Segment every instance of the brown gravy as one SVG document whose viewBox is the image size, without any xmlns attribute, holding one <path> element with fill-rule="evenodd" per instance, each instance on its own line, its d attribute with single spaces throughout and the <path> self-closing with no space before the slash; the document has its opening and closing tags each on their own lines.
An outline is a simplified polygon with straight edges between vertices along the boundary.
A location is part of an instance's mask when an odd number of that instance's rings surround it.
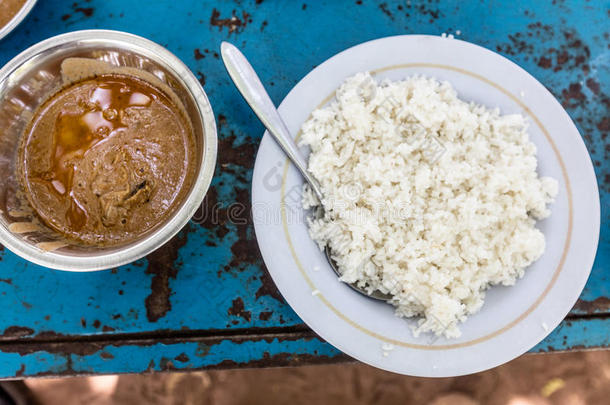
<svg viewBox="0 0 610 405">
<path fill-rule="evenodd" d="M 22 8 L 26 1 L 24 0 L 0 0 L 0 28 L 6 25 Z"/>
<path fill-rule="evenodd" d="M 36 111 L 25 132 L 20 152 L 21 178 L 25 193 L 32 207 L 43 222 L 63 235 L 86 244 L 106 245 L 120 243 L 135 239 L 165 220 L 184 196 L 193 180 L 195 168 L 193 134 L 181 110 L 162 91 L 145 81 L 131 76 L 116 74 L 107 74 L 72 84 L 53 96 Z"/>
</svg>

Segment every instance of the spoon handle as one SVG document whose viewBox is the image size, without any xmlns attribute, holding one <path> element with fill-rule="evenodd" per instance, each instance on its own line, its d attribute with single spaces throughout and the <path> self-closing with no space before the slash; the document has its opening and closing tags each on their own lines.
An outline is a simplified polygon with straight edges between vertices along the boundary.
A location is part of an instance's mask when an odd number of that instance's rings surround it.
<svg viewBox="0 0 610 405">
<path fill-rule="evenodd" d="M 221 42 L 221 55 L 226 68 L 235 85 L 260 120 L 281 148 L 307 181 L 320 201 L 322 201 L 322 194 L 318 183 L 307 170 L 307 166 L 286 126 L 256 73 L 243 54 L 233 45 L 227 42 Z"/>
</svg>

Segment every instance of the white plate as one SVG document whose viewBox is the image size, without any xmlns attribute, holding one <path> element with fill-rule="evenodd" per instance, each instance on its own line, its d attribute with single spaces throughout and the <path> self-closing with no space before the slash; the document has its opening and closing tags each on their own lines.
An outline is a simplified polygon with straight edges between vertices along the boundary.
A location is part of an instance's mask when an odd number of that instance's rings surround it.
<svg viewBox="0 0 610 405">
<path fill-rule="evenodd" d="M 359 295 L 337 280 L 323 255 L 308 235 L 300 200 L 303 179 L 266 132 L 259 149 L 253 176 L 253 216 L 257 240 L 267 267 L 281 293 L 296 312 L 317 334 L 348 355 L 378 368 L 409 375 L 438 377 L 462 375 L 492 368 L 518 356 L 534 346 L 559 324 L 576 301 L 586 282 L 596 253 L 600 222 L 599 196 L 592 164 L 582 139 L 568 115 L 550 93 L 528 73 L 504 57 L 478 46 L 463 41 L 430 36 L 409 35 L 385 38 L 364 43 L 337 54 L 313 70 L 293 88 L 278 109 L 295 136 L 312 111 L 327 102 L 344 79 L 358 72 L 371 71 L 378 78 L 400 79 L 410 75 L 422 74 L 449 81 L 458 92 L 460 98 L 500 108 L 503 113 L 523 113 L 530 121 L 530 138 L 538 147 L 539 174 L 556 178 L 559 183 L 559 195 L 551 206 L 552 216 L 538 225 L 546 236 L 547 246 L 544 255 L 527 270 L 525 276 L 513 287 L 494 287 L 489 289 L 483 309 L 460 325 L 462 335 L 459 339 L 449 340 L 424 334 L 415 339 L 408 326 L 414 322 L 395 317 L 391 306 Z"/>
</svg>

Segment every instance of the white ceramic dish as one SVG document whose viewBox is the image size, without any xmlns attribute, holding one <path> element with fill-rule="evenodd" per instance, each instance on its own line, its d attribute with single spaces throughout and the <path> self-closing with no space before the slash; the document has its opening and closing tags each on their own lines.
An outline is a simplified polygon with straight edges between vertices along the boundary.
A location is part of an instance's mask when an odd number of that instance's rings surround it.
<svg viewBox="0 0 610 405">
<path fill-rule="evenodd" d="M 265 134 L 258 152 L 253 178 L 253 214 L 257 240 L 269 272 L 286 300 L 303 320 L 324 339 L 350 356 L 376 367 L 408 375 L 441 377 L 467 374 L 495 367 L 520 355 L 537 344 L 557 326 L 574 304 L 586 282 L 596 253 L 600 222 L 599 194 L 591 160 L 576 127 L 558 102 L 535 78 L 503 56 L 464 41 L 430 36 L 413 35 L 392 37 L 367 42 L 340 53 L 318 66 L 296 85 L 281 103 L 279 110 L 291 132 L 296 135 L 311 111 L 327 102 L 344 79 L 358 72 L 371 71 L 378 78 L 400 79 L 410 75 L 423 74 L 449 81 L 457 90 L 460 98 L 500 108 L 503 113 L 523 113 L 530 121 L 530 138 L 538 147 L 539 174 L 556 178 L 559 183 L 559 195 L 551 206 L 552 216 L 537 225 L 546 235 L 547 247 L 543 256 L 527 270 L 525 276 L 513 287 L 494 287 L 488 291 L 484 308 L 461 325 L 462 337 L 450 340 L 425 334 L 415 338 L 408 326 L 416 321 L 395 318 L 392 306 L 359 295 L 338 281 L 321 252 L 308 235 L 300 200 L 303 180 L 269 135 Z"/>
</svg>

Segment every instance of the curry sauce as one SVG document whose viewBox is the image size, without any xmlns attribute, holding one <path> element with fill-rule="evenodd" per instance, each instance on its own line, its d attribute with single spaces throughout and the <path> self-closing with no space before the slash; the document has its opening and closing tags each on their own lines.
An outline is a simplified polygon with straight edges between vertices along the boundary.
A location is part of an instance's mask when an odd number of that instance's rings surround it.
<svg viewBox="0 0 610 405">
<path fill-rule="evenodd" d="M 182 198 L 194 176 L 194 143 L 192 131 L 182 111 L 160 90 L 146 81 L 127 75 L 107 74 L 72 84 L 53 96 L 37 110 L 24 135 L 20 152 L 21 178 L 28 201 L 44 223 L 69 238 L 88 244 L 113 244 L 135 239 L 165 220 Z"/>
<path fill-rule="evenodd" d="M 11 21 L 16 14 L 22 9 L 26 1 L 24 0 L 0 0 L 0 29 L 4 26 L 10 21 Z"/>
</svg>

